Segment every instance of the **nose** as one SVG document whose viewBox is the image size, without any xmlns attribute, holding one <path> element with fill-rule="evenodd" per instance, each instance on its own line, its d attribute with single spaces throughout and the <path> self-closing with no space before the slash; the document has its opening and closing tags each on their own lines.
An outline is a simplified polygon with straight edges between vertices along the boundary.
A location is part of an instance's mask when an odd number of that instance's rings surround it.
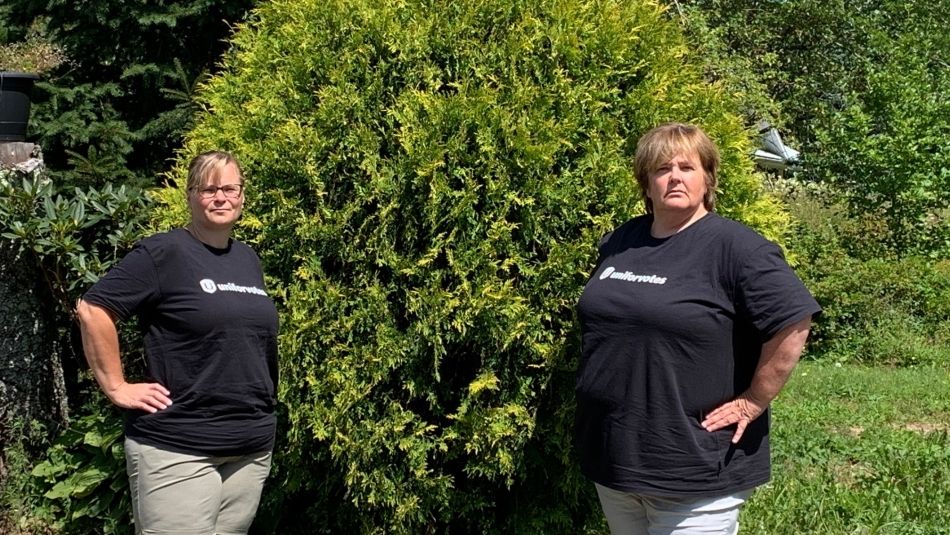
<svg viewBox="0 0 950 535">
<path fill-rule="evenodd" d="M 682 172 L 681 168 L 677 165 L 673 165 L 670 170 L 670 177 L 671 181 L 682 181 Z"/>
</svg>

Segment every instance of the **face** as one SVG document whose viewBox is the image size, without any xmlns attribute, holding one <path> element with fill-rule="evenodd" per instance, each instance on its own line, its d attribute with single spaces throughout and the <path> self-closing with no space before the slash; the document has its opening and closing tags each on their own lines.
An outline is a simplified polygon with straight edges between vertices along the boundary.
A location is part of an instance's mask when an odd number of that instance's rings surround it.
<svg viewBox="0 0 950 535">
<path fill-rule="evenodd" d="M 225 186 L 243 184 L 236 165 L 227 164 L 214 173 L 196 190 L 188 191 L 188 201 L 193 224 L 200 227 L 217 230 L 229 230 L 240 217 L 244 198 L 243 190 L 234 198 L 228 197 L 223 189 L 217 189 L 211 198 L 203 198 L 199 190 Z"/>
<path fill-rule="evenodd" d="M 680 214 L 685 216 L 704 215 L 707 211 L 704 204 L 704 197 L 707 190 L 705 180 L 705 174 L 697 154 L 680 154 L 663 164 L 650 175 L 647 195 L 652 202 L 654 212 L 658 215 L 673 215 Z"/>
</svg>

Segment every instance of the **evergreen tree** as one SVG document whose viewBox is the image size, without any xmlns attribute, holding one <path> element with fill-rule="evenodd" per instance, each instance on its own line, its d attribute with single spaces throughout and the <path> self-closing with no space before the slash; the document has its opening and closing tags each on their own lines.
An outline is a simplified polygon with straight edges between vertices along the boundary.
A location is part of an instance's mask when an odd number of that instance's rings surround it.
<svg viewBox="0 0 950 535">
<path fill-rule="evenodd" d="M 191 99 L 195 88 L 207 73 L 212 72 L 227 46 L 233 23 L 242 20 L 253 1 L 196 0 L 187 2 L 169 2 L 98 0 L 79 2 L 68 0 L 4 0 L 7 21 L 0 36 L 10 42 L 22 39 L 31 28 L 38 28 L 64 50 L 70 61 L 37 86 L 30 126 L 31 137 L 44 147 L 44 157 L 54 179 L 62 183 L 97 186 L 113 181 L 154 184 L 157 174 L 164 171 L 197 109 Z"/>
<path fill-rule="evenodd" d="M 568 533 L 597 522 L 592 486 L 577 474 L 571 446 L 573 377 L 578 349 L 573 310 L 602 234 L 642 208 L 630 161 L 639 135 L 658 123 L 676 119 L 700 123 L 724 151 L 720 211 L 751 223 L 775 238 L 781 235 L 786 217 L 762 191 L 750 159 L 752 145 L 731 97 L 704 81 L 679 30 L 655 3 L 642 0 L 407 0 L 281 0 L 261 5 L 253 23 L 235 34 L 235 51 L 199 98 L 203 110 L 171 177 L 183 185 L 185 161 L 198 151 L 219 147 L 235 152 L 247 168 L 248 200 L 242 233 L 260 251 L 272 294 L 279 296 L 282 314 L 280 395 L 285 412 L 273 487 L 262 516 L 282 533 Z M 164 227 L 183 221 L 182 191 L 172 187 L 158 194 L 167 204 L 158 221 Z"/>
</svg>

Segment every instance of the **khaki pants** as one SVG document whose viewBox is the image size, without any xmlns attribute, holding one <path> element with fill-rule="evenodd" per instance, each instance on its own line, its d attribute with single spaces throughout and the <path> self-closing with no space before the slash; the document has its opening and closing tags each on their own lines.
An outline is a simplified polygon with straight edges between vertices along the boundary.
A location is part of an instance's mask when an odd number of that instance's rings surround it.
<svg viewBox="0 0 950 535">
<path fill-rule="evenodd" d="M 176 534 L 181 535 L 229 535 L 246 534 L 255 516 L 264 482 L 269 472 L 271 461 L 271 452 L 263 452 L 249 455 L 221 457 L 185 454 L 160 449 L 125 438 L 126 462 L 131 489 L 136 535 Z"/>
<path fill-rule="evenodd" d="M 738 518 L 740 507 L 751 496 L 752 490 L 743 491 L 732 495 L 710 498 L 661 498 L 623 492 L 595 484 L 602 507 L 612 535 L 736 535 L 738 531 Z"/>
</svg>

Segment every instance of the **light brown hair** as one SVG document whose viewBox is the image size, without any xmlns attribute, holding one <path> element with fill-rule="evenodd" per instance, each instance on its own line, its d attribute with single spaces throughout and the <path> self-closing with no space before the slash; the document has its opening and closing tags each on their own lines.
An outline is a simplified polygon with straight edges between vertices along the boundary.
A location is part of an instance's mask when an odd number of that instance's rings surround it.
<svg viewBox="0 0 950 535">
<path fill-rule="evenodd" d="M 655 127 L 642 136 L 638 142 L 634 160 L 634 173 L 643 197 L 647 213 L 653 213 L 652 201 L 647 196 L 650 178 L 661 166 L 680 154 L 688 155 L 697 154 L 704 172 L 706 191 L 703 201 L 705 209 L 712 212 L 715 208 L 718 167 L 720 163 L 720 156 L 717 147 L 701 128 L 693 125 L 672 122 Z"/>
<path fill-rule="evenodd" d="M 217 173 L 224 167 L 229 164 L 233 164 L 236 168 L 240 177 L 242 186 L 244 183 L 244 175 L 240 164 L 236 158 L 228 152 L 220 151 L 208 151 L 195 156 L 190 162 L 186 186 L 188 193 L 204 185 L 207 179 Z"/>
</svg>

